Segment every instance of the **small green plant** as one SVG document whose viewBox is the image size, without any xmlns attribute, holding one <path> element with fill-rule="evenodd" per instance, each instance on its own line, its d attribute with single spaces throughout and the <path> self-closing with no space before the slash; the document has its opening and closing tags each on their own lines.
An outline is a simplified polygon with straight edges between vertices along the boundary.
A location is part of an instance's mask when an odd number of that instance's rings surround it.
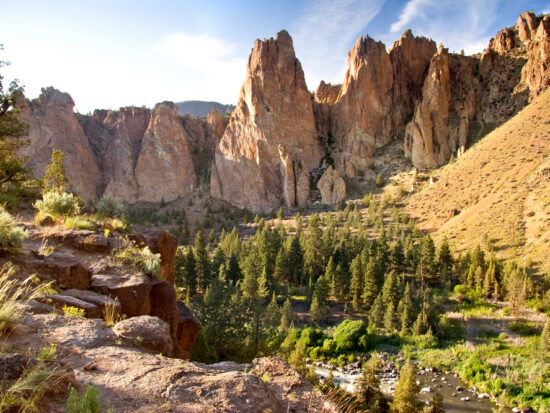
<svg viewBox="0 0 550 413">
<path fill-rule="evenodd" d="M 4 251 L 9 252 L 16 252 L 21 247 L 22 243 L 28 236 L 28 231 L 16 224 L 15 220 L 4 208 L 0 206 L 0 252 Z"/>
<path fill-rule="evenodd" d="M 86 310 L 77 307 L 71 306 L 66 306 L 66 305 L 62 307 L 65 316 L 76 317 L 84 317 L 85 311 Z"/>
<path fill-rule="evenodd" d="M 142 271 L 149 276 L 154 277 L 160 272 L 160 254 L 155 254 L 146 246 L 142 248 L 138 247 L 134 241 L 131 241 L 124 237 L 121 245 L 113 254 L 110 259 L 111 264 L 116 266 L 119 265 L 130 265 Z"/>
<path fill-rule="evenodd" d="M 85 217 L 76 216 L 74 217 L 66 217 L 64 225 L 66 229 L 75 229 L 94 230 L 95 228 L 95 223 L 89 219 Z"/>
<path fill-rule="evenodd" d="M 57 344 L 53 343 L 50 343 L 50 345 L 42 348 L 42 349 L 38 355 L 38 358 L 43 361 L 51 361 L 56 359 L 57 355 Z"/>
<path fill-rule="evenodd" d="M 133 340 L 133 344 L 135 347 L 139 347 L 143 345 L 143 338 L 139 336 Z"/>
<path fill-rule="evenodd" d="M 99 400 L 99 392 L 94 383 L 90 383 L 86 388 L 83 394 L 79 397 L 77 392 L 74 388 L 70 388 L 66 404 L 66 413 L 101 413 L 102 406 Z"/>
<path fill-rule="evenodd" d="M 261 378 L 262 381 L 267 384 L 270 383 L 271 379 L 268 373 L 269 372 L 264 372 L 264 373 Z"/>
<path fill-rule="evenodd" d="M 124 204 L 119 200 L 113 196 L 109 195 L 104 195 L 101 199 L 96 205 L 97 215 L 100 218 L 122 218 L 126 212 Z"/>
<path fill-rule="evenodd" d="M 118 322 L 124 319 L 124 316 L 121 316 L 118 312 L 118 298 L 115 299 L 106 304 L 105 304 L 103 313 L 104 319 L 107 325 L 112 327 Z"/>
<path fill-rule="evenodd" d="M 379 173 L 376 177 L 376 181 L 375 182 L 377 187 L 382 187 L 384 183 L 383 176 L 380 174 Z"/>
<path fill-rule="evenodd" d="M 45 174 L 43 178 L 43 192 L 46 193 L 53 191 L 60 193 L 64 192 L 69 183 L 69 182 L 66 176 L 64 162 L 64 154 L 61 150 L 53 149 L 51 157 L 51 164 L 46 167 Z"/>
<path fill-rule="evenodd" d="M 52 254 L 55 250 L 55 247 L 52 247 L 48 246 L 48 242 L 47 239 L 43 238 L 40 246 L 38 250 L 38 253 L 43 256 L 48 256 Z"/>
<path fill-rule="evenodd" d="M 36 201 L 33 205 L 38 211 L 44 215 L 48 215 L 55 220 L 63 215 L 68 217 L 77 215 L 80 211 L 81 207 L 81 199 L 73 194 L 64 192 L 61 193 L 53 191 L 43 194 L 42 200 Z"/>
</svg>

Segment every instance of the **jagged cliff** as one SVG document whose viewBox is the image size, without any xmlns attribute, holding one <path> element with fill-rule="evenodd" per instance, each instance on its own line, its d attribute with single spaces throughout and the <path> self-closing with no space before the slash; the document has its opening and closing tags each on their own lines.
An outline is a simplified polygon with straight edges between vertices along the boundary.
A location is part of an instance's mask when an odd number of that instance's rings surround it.
<svg viewBox="0 0 550 413">
<path fill-rule="evenodd" d="M 317 137 L 311 97 L 307 89 L 301 64 L 295 57 L 292 39 L 286 31 L 280 31 L 275 39 L 256 41 L 248 62 L 246 79 L 241 90 L 239 101 L 215 153 L 211 173 L 211 193 L 215 197 L 224 199 L 235 205 L 255 211 L 268 211 L 277 208 L 283 203 L 289 206 L 303 205 L 310 197 L 310 171 L 320 165 L 322 154 Z"/>
<path fill-rule="evenodd" d="M 200 179 L 204 180 L 214 149 L 222 134 L 228 121 L 215 109 L 206 119 L 178 115 L 176 105 L 170 102 L 159 103 L 153 109 L 129 107 L 118 110 L 96 110 L 91 116 L 73 113 L 74 102 L 69 95 L 48 87 L 38 98 L 30 102 L 22 117 L 29 125 L 29 145 L 23 149 L 23 154 L 31 156 L 29 164 L 36 176 L 43 176 L 45 166 L 49 164 L 52 149 L 61 149 L 65 154 L 65 165 L 72 190 L 80 194 L 85 201 L 94 202 L 105 194 L 113 195 L 127 203 L 169 201 L 190 195 Z"/>
<path fill-rule="evenodd" d="M 407 29 L 389 51 L 380 43 L 367 36 L 358 38 L 348 57 L 348 70 L 341 86 L 321 82 L 314 94 L 308 93 L 301 65 L 295 55 L 291 36 L 284 30 L 274 39 L 256 41 L 249 59 L 246 79 L 241 90 L 239 101 L 229 121 L 214 110 L 206 119 L 178 115 L 174 104 L 164 102 L 151 109 L 130 107 L 114 111 L 95 111 L 92 116 L 74 115 L 71 97 L 48 87 L 38 99 L 31 102 L 23 117 L 30 125 L 30 146 L 23 151 L 31 156 L 30 166 L 39 177 L 49 162 L 51 150 L 57 148 L 64 150 L 68 177 L 74 190 L 91 202 L 106 194 L 112 194 L 129 203 L 169 201 L 190 195 L 198 184 L 209 185 L 212 196 L 257 212 L 271 211 L 281 205 L 300 206 L 316 197 L 330 203 L 345 196 L 345 179 L 366 177 L 377 149 L 391 142 L 402 143 L 403 153 L 418 168 L 434 168 L 447 162 L 453 152 L 458 155 L 497 126 L 508 120 L 550 85 L 550 15 L 520 14 L 516 24 L 497 33 L 483 53 L 473 56 L 450 53 L 430 39 L 415 36 Z M 318 181 L 330 165 L 334 167 L 322 182 L 319 189 Z"/>
</svg>

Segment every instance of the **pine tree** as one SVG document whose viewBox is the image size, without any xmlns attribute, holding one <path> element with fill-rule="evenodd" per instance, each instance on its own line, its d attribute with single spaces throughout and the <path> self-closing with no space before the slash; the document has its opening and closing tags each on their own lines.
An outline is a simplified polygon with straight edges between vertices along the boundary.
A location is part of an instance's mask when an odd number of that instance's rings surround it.
<svg viewBox="0 0 550 413">
<path fill-rule="evenodd" d="M 441 272 L 443 267 L 447 267 L 447 271 L 451 271 L 454 261 L 450 248 L 447 238 L 448 237 L 444 237 L 439 249 L 438 262 L 438 266 Z"/>
<path fill-rule="evenodd" d="M 217 242 L 217 238 L 214 230 L 213 228 L 210 232 L 208 237 L 209 243 L 214 244 L 218 243 Z"/>
<path fill-rule="evenodd" d="M 386 311 L 384 315 L 384 326 L 385 330 L 389 333 L 393 333 L 397 328 L 397 319 L 396 315 L 395 308 L 392 302 L 390 302 L 386 307 Z"/>
<path fill-rule="evenodd" d="M 209 284 L 210 280 L 210 276 L 208 254 L 203 236 L 202 230 L 199 230 L 196 235 L 195 240 L 194 247 L 194 251 L 195 265 L 196 275 L 200 284 L 202 291 L 205 291 Z"/>
<path fill-rule="evenodd" d="M 362 290 L 363 276 L 363 272 L 361 255 L 357 255 L 353 260 L 350 268 L 352 277 L 350 290 L 352 305 L 354 312 L 359 311 L 360 307 Z"/>
<path fill-rule="evenodd" d="M 241 285 L 242 295 L 245 300 L 253 300 L 257 297 L 258 289 L 258 283 L 254 273 L 250 272 L 245 275 Z M 230 279 L 233 277 L 227 277 L 232 281 L 234 281 Z"/>
<path fill-rule="evenodd" d="M 490 298 L 494 291 L 494 285 L 496 281 L 496 272 L 495 265 L 493 261 L 490 261 L 484 278 L 483 288 L 484 294 L 486 298 Z"/>
<path fill-rule="evenodd" d="M 375 300 L 379 293 L 379 287 L 377 278 L 376 273 L 376 265 L 374 260 L 370 260 L 366 267 L 363 285 L 362 301 L 364 306 L 367 311 L 371 308 Z"/>
<path fill-rule="evenodd" d="M 60 193 L 64 192 L 69 183 L 66 174 L 64 163 L 64 154 L 61 150 L 53 149 L 51 157 L 51 164 L 46 167 L 45 174 L 43 178 L 43 193 L 54 191 Z"/>
<path fill-rule="evenodd" d="M 197 278 L 195 258 L 192 247 L 188 247 L 185 257 L 183 272 L 184 284 L 188 291 L 190 296 L 194 296 L 196 294 L 197 284 Z"/>
<path fill-rule="evenodd" d="M 395 310 L 401 297 L 401 288 L 398 276 L 392 270 L 386 277 L 384 284 L 382 288 L 382 296 L 383 304 L 388 307 L 391 303 Z"/>
<path fill-rule="evenodd" d="M 445 411 L 443 405 L 443 396 L 438 392 L 436 392 L 432 397 L 430 401 L 430 405 L 424 409 L 424 413 L 444 413 Z"/>
<path fill-rule="evenodd" d="M 408 358 L 405 364 L 401 369 L 399 379 L 396 385 L 393 402 L 391 404 L 392 412 L 399 413 L 414 413 L 420 411 L 417 399 L 417 394 L 420 389 L 416 382 L 414 366 Z"/>
<path fill-rule="evenodd" d="M 382 295 L 380 293 L 374 301 L 370 311 L 370 316 L 369 318 L 371 322 L 375 324 L 377 328 L 381 328 L 384 324 L 384 317 L 385 313 L 383 303 Z"/>
<path fill-rule="evenodd" d="M 421 243 L 421 257 L 420 262 L 427 277 L 431 277 L 435 276 L 435 245 L 432 238 L 428 234 L 422 238 Z"/>
<path fill-rule="evenodd" d="M 380 369 L 378 357 L 376 354 L 372 354 L 370 359 L 362 366 L 362 373 L 355 383 L 355 391 L 364 407 L 369 409 L 373 413 L 381 411 L 381 403 L 382 395 L 380 389 L 380 380 L 378 376 Z"/>
<path fill-rule="evenodd" d="M 239 265 L 237 257 L 233 253 L 229 259 L 227 267 L 227 280 L 231 282 L 234 285 L 241 279 L 243 278 L 242 272 Z M 252 279 L 250 278 L 257 279 L 253 271 L 248 271 L 247 273 L 252 273 L 248 280 Z"/>
<path fill-rule="evenodd" d="M 321 256 L 322 250 L 322 231 L 320 227 L 320 220 L 318 214 L 314 214 L 309 217 L 307 237 L 304 249 L 304 259 L 308 272 L 313 276 L 315 281 L 322 273 L 325 265 Z"/>
<path fill-rule="evenodd" d="M 550 356 L 550 318 L 547 318 L 546 322 L 541 335 L 540 342 L 540 347 L 543 360 Z"/>
<path fill-rule="evenodd" d="M 289 262 L 288 255 L 283 244 L 279 250 L 276 258 L 275 263 L 274 275 L 276 280 L 280 283 L 290 282 L 290 267 Z"/>
<path fill-rule="evenodd" d="M 312 322 L 316 324 L 320 324 L 325 321 L 326 317 L 328 313 L 328 306 L 322 306 L 319 302 L 318 298 L 314 294 L 309 311 Z"/>
<path fill-rule="evenodd" d="M 413 305 L 410 291 L 410 287 L 408 283 L 407 283 L 404 290 L 403 297 L 399 304 L 398 313 L 401 317 L 400 324 L 400 331 L 403 336 L 409 333 L 410 329 L 411 320 L 413 315 Z"/>
</svg>

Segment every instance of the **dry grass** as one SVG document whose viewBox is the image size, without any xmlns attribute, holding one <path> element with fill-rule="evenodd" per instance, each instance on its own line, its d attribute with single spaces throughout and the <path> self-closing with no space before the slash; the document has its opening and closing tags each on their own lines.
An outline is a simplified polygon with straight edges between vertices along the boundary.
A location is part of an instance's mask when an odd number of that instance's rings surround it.
<svg viewBox="0 0 550 413">
<path fill-rule="evenodd" d="M 500 126 L 471 148 L 456 162 L 435 171 L 438 181 L 410 197 L 407 203 L 407 209 L 411 216 L 417 218 L 420 229 L 433 231 L 435 240 L 441 240 L 445 235 L 457 251 L 463 251 L 481 243 L 486 232 L 498 256 L 502 258 L 525 258 L 541 264 L 541 271 L 550 271 L 550 212 L 550 91 L 548 90 L 508 121 Z M 449 212 L 455 208 L 460 214 L 453 217 Z"/>
</svg>

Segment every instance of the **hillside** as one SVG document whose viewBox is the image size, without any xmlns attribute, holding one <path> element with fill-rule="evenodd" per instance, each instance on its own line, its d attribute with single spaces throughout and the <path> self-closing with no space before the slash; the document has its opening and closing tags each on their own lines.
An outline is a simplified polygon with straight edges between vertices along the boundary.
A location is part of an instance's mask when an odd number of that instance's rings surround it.
<svg viewBox="0 0 550 413">
<path fill-rule="evenodd" d="M 228 104 L 226 105 L 217 102 L 207 101 L 202 101 L 193 100 L 187 101 L 177 102 L 178 111 L 180 115 L 189 115 L 202 117 L 206 117 L 210 113 L 212 109 L 215 109 L 222 114 L 230 114 L 236 106 Z"/>
<path fill-rule="evenodd" d="M 547 90 L 515 116 L 496 129 L 475 145 L 455 162 L 435 171 L 437 181 L 411 197 L 407 206 L 409 213 L 417 219 L 420 228 L 432 232 L 437 241 L 447 237 L 456 250 L 461 251 L 482 242 L 486 233 L 498 256 L 502 258 L 530 258 L 541 265 L 538 270 L 548 272 L 550 267 L 550 169 L 550 91 Z"/>
</svg>

